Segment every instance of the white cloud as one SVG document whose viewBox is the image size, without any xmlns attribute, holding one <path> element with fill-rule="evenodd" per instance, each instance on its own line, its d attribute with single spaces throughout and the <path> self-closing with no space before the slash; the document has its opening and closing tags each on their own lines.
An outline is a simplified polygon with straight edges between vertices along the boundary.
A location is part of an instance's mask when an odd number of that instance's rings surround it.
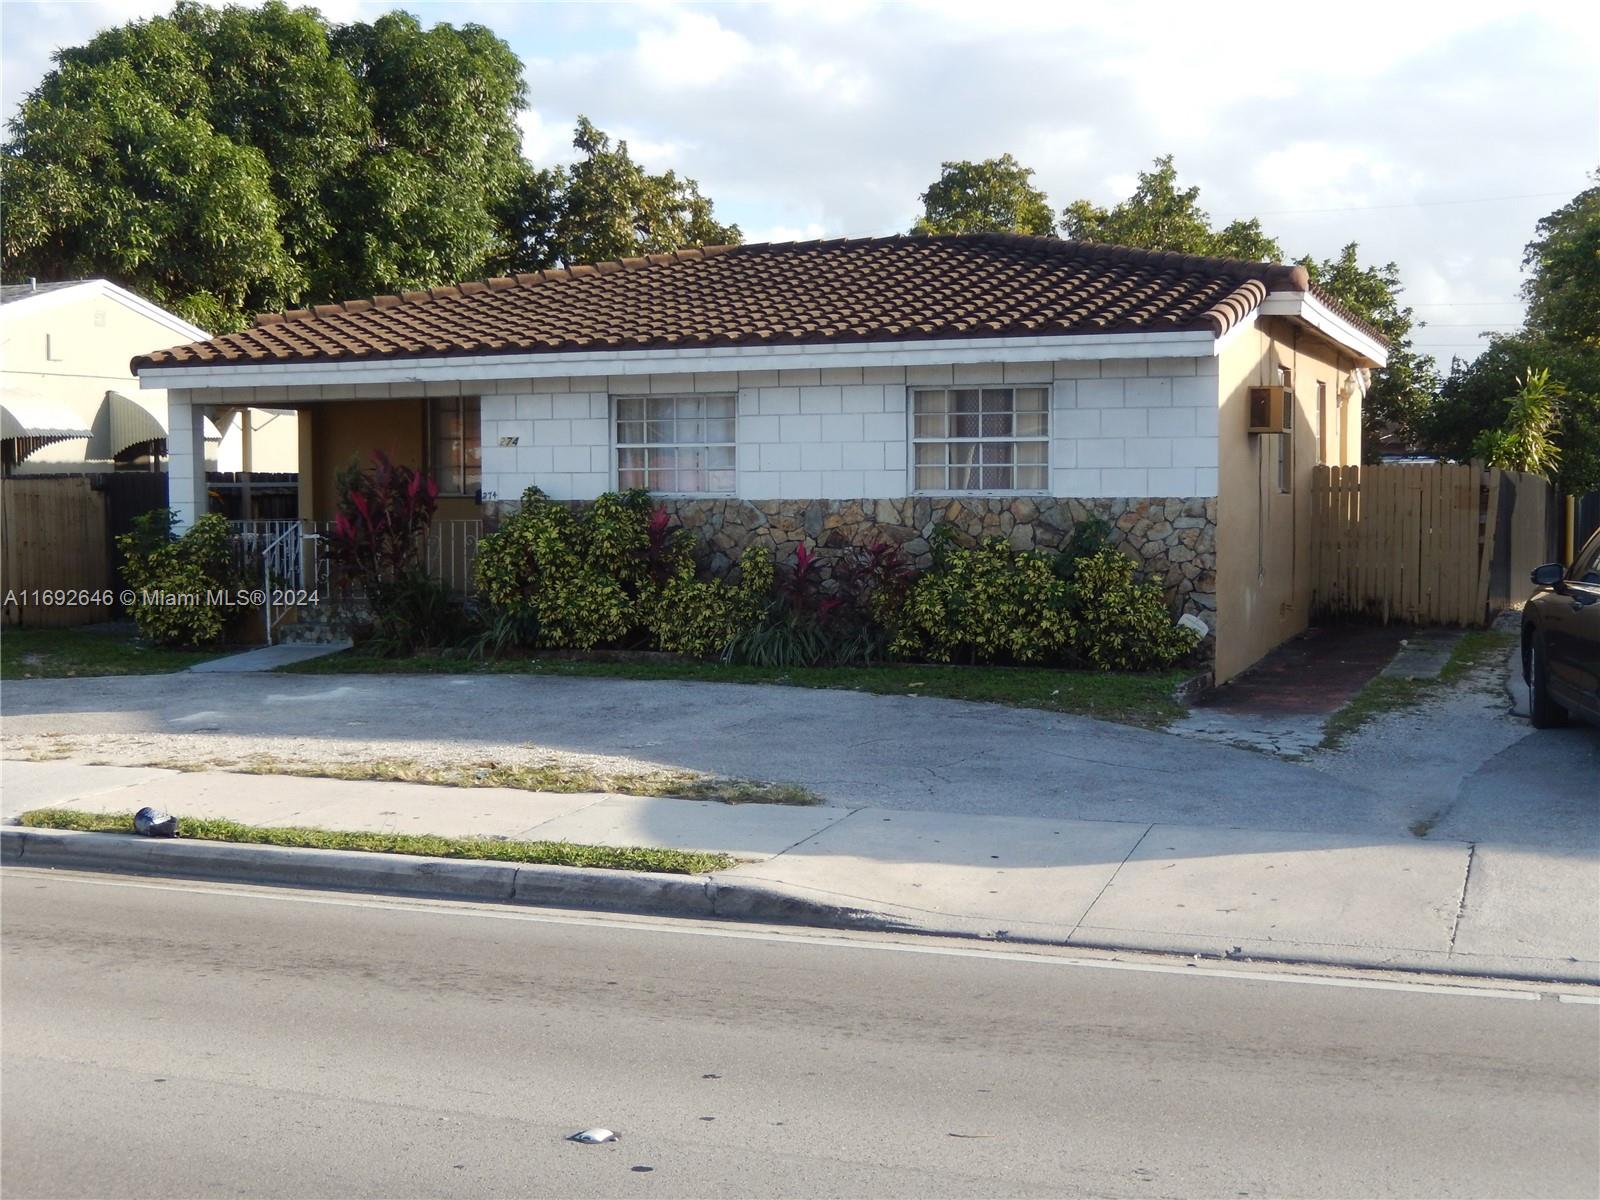
<svg viewBox="0 0 1600 1200">
<path fill-rule="evenodd" d="M 532 109 L 522 120 L 526 152 L 538 163 L 571 161 L 570 132 L 579 112 L 620 138 L 654 171 L 669 167 L 698 181 L 721 215 L 760 240 L 891 233 L 908 228 L 942 160 L 1016 154 L 1059 209 L 1080 196 L 1105 205 L 1125 196 L 1154 157 L 1169 152 L 1215 218 L 1257 214 L 1290 254 L 1330 255 L 1354 240 L 1366 261 L 1399 263 L 1410 300 L 1440 324 L 1514 319 L 1522 246 L 1562 195 L 1478 204 L 1447 203 L 1541 192 L 1575 193 L 1597 161 L 1595 52 L 1600 6 L 1515 0 L 1458 0 L 1444 21 L 1434 6 L 1351 0 L 1335 8 L 1240 2 L 1219 9 L 1152 1 L 1130 6 L 949 1 L 868 6 L 832 0 L 782 0 L 764 5 L 419 4 L 422 20 L 479 21 L 497 30 L 527 62 Z M 40 77 L 53 47 L 81 42 L 101 25 L 166 9 L 167 4 L 6 5 L 3 9 L 7 107 Z M 341 10 L 368 16 L 389 6 L 338 0 Z M 1439 340 L 1471 342 L 1474 328 L 1456 328 Z"/>
</svg>

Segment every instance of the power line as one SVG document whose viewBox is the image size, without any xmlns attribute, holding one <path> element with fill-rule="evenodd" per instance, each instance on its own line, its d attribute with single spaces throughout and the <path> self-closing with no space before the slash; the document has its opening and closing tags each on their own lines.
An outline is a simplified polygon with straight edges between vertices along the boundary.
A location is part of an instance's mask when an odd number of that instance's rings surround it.
<svg viewBox="0 0 1600 1200">
<path fill-rule="evenodd" d="M 1239 211 L 1218 214 L 1225 217 L 1305 215 L 1388 210 L 1429 207 L 1498 203 L 1518 200 L 1570 196 L 1569 190 L 1558 191 L 1465 199 L 1444 200 L 1292 210 L 1273 210 L 1250 213 Z"/>
</svg>

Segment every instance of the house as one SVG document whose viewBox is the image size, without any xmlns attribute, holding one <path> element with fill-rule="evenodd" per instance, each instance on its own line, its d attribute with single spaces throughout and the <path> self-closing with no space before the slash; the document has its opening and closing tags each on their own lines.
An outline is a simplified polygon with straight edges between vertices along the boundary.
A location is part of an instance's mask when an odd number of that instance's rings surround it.
<svg viewBox="0 0 1600 1200">
<path fill-rule="evenodd" d="M 179 340 L 203 341 L 211 335 L 104 278 L 61 282 L 10 284 L 0 287 L 0 402 L 5 472 L 13 475 L 72 474 L 126 470 L 161 470 L 167 451 L 167 405 L 164 390 L 142 389 L 128 365 L 131 357 Z M 220 407 L 207 418 L 205 461 L 211 472 L 294 472 L 299 443 L 294 412 Z"/>
<path fill-rule="evenodd" d="M 1309 622 L 1312 465 L 1360 462 L 1360 406 L 1368 372 L 1386 361 L 1382 336 L 1310 283 L 1303 268 L 1173 255 L 1012 234 L 861 239 L 694 249 L 264 315 L 252 329 L 137 358 L 141 386 L 169 389 L 174 507 L 190 517 L 203 509 L 198 470 L 204 416 L 236 405 L 290 406 L 301 413 L 301 518 L 331 518 L 336 470 L 376 449 L 432 471 L 444 494 L 443 520 L 492 519 L 532 484 L 559 500 L 584 501 L 612 488 L 648 487 L 727 559 L 746 545 L 894 541 L 924 559 L 934 524 L 947 520 L 971 535 L 1002 534 L 1020 546 L 1059 546 L 1076 522 L 1098 513 L 1180 609 L 1201 617 L 1213 631 L 1216 676 L 1226 680 Z"/>
</svg>

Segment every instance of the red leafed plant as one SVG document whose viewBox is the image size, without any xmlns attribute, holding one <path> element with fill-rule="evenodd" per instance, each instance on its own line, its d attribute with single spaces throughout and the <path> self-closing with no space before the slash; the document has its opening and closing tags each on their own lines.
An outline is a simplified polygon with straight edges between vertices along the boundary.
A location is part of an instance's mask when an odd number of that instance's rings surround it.
<svg viewBox="0 0 1600 1200">
<path fill-rule="evenodd" d="M 427 535 L 437 506 L 438 487 L 426 474 L 393 462 L 381 451 L 374 453 L 370 472 L 353 463 L 337 475 L 339 499 L 330 540 L 334 560 L 348 570 L 369 598 L 376 596 L 384 586 L 424 572 Z"/>
</svg>

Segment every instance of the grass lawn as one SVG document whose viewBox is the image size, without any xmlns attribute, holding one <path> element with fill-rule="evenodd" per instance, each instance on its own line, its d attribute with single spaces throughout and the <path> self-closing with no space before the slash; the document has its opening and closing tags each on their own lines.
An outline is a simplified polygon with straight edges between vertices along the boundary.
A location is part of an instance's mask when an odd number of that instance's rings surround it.
<svg viewBox="0 0 1600 1200">
<path fill-rule="evenodd" d="M 177 672 L 227 652 L 220 650 L 176 650 L 155 646 L 122 634 L 71 629 L 39 629 L 9 627 L 0 633 L 0 680 L 146 674 Z"/>
<path fill-rule="evenodd" d="M 1152 728 L 1161 728 L 1187 711 L 1174 697 L 1175 688 L 1193 673 L 1182 670 L 1137 674 L 1019 668 L 900 664 L 865 667 L 772 669 L 690 661 L 613 662 L 560 659 L 474 660 L 463 658 L 382 658 L 347 651 L 279 669 L 284 672 L 310 674 L 505 673 L 774 685 L 851 690 L 880 694 L 933 696 L 1077 714 Z"/>
<path fill-rule="evenodd" d="M 1456 645 L 1437 679 L 1409 679 L 1377 675 L 1347 704 L 1327 720 L 1320 749 L 1335 750 L 1364 725 L 1382 715 L 1417 705 L 1456 686 L 1477 668 L 1504 657 L 1518 641 L 1517 633 L 1492 631 L 1467 631 Z"/>
<path fill-rule="evenodd" d="M 442 785 L 456 787 L 495 787 L 561 794 L 607 792 L 624 795 L 712 801 L 730 804 L 758 803 L 806 806 L 820 803 L 819 795 L 797 784 L 722 777 L 678 770 L 620 771 L 559 765 L 528 765 L 493 761 L 439 765 L 407 759 L 376 759 L 355 763 L 311 763 L 258 755 L 241 760 L 221 758 L 146 761 L 138 765 L 183 771 L 220 771 L 245 774 Z"/>
<path fill-rule="evenodd" d="M 179 818 L 179 838 L 300 848 L 364 851 L 435 857 L 699 875 L 734 866 L 738 860 L 726 854 L 639 847 L 608 847 L 546 841 L 518 841 L 489 838 L 452 838 L 424 835 L 336 831 L 299 827 L 256 827 L 224 819 Z M 18 823 L 29 827 L 108 833 L 135 833 L 131 814 L 90 813 L 63 809 L 39 809 L 22 814 Z"/>
</svg>

